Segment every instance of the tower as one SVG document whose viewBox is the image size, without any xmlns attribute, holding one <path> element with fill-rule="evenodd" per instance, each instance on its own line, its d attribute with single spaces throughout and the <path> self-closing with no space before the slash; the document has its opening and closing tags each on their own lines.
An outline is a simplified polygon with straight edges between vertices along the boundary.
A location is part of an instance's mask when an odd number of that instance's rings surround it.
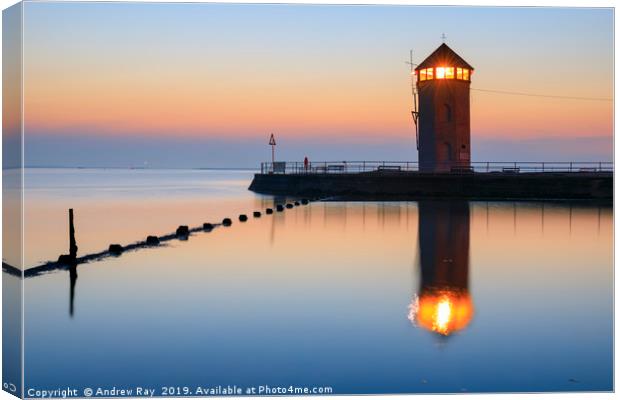
<svg viewBox="0 0 620 400">
<path fill-rule="evenodd" d="M 415 68 L 418 97 L 419 102 L 418 125 L 419 134 L 418 139 L 419 163 L 420 171 L 431 172 L 448 172 L 458 169 L 470 169 L 470 98 L 469 93 L 473 67 L 444 43 Z"/>
</svg>

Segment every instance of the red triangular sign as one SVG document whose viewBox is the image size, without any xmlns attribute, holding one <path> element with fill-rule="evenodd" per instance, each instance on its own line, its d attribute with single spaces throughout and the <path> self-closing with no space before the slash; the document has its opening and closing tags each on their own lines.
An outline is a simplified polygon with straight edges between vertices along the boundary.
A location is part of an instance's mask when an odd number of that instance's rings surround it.
<svg viewBox="0 0 620 400">
<path fill-rule="evenodd" d="M 269 142 L 269 145 L 275 146 L 276 144 L 275 138 L 273 134 L 271 134 Z"/>
</svg>

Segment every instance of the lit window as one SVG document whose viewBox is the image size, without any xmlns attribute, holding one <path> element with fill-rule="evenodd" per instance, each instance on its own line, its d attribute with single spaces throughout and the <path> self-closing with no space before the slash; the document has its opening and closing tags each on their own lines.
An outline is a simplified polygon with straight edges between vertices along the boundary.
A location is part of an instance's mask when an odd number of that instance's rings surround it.
<svg viewBox="0 0 620 400">
<path fill-rule="evenodd" d="M 428 80 L 433 79 L 433 68 L 428 68 L 426 69 L 427 73 L 427 78 Z"/>
<path fill-rule="evenodd" d="M 445 77 L 445 68 L 443 67 L 437 67 L 436 70 L 436 79 L 444 79 Z"/>
<path fill-rule="evenodd" d="M 454 67 L 446 67 L 445 70 L 445 78 L 448 79 L 454 79 Z"/>
<path fill-rule="evenodd" d="M 463 79 L 463 69 L 461 68 L 457 68 L 456 71 L 456 75 L 457 79 Z"/>
<path fill-rule="evenodd" d="M 465 80 L 469 80 L 469 70 L 467 69 L 463 69 L 463 79 Z"/>
<path fill-rule="evenodd" d="M 427 78 L 426 69 L 422 69 L 421 71 L 420 69 L 420 75 L 419 73 L 420 81 L 425 81 Z"/>
</svg>

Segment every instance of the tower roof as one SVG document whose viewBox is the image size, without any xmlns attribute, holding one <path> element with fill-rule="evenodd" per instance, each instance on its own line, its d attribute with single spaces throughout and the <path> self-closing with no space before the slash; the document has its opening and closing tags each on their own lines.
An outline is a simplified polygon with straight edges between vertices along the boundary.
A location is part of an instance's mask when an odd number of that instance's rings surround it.
<svg viewBox="0 0 620 400">
<path fill-rule="evenodd" d="M 450 66 L 463 68 L 467 68 L 473 70 L 474 68 L 448 46 L 443 42 L 436 50 L 417 66 L 416 71 L 425 68 L 440 66 Z"/>
</svg>

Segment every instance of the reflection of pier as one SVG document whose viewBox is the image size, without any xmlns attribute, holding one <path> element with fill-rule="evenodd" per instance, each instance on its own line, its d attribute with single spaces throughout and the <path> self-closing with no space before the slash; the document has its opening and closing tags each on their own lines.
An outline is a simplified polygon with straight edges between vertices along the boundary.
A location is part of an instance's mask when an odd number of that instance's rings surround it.
<svg viewBox="0 0 620 400">
<path fill-rule="evenodd" d="M 411 307 L 410 319 L 415 323 L 429 330 L 445 336 L 462 329 L 468 325 L 473 315 L 473 303 L 468 289 L 470 216 L 469 203 L 462 201 L 424 201 L 419 203 L 419 238 L 421 281 L 419 293 Z"/>
</svg>

